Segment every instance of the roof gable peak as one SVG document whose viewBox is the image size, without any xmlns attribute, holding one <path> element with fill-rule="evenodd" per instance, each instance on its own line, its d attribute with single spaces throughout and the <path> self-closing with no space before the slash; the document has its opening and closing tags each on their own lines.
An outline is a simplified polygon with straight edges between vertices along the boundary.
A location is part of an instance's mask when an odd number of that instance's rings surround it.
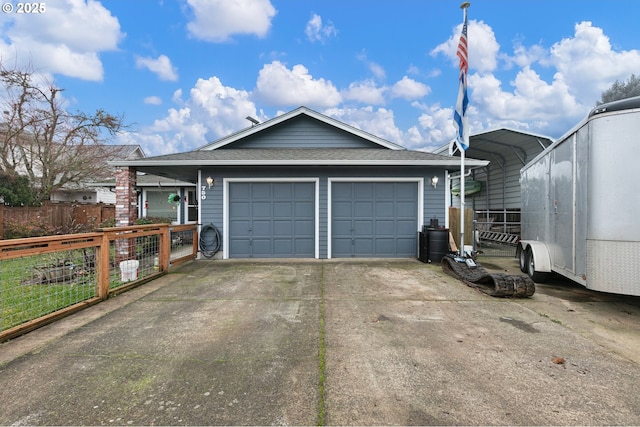
<svg viewBox="0 0 640 427">
<path fill-rule="evenodd" d="M 293 110 L 257 124 L 254 123 L 249 127 L 196 149 L 195 151 L 213 150 L 228 146 L 260 133 L 301 116 L 309 117 L 329 126 L 343 131 L 372 144 L 375 148 L 383 148 L 395 150 L 403 150 L 404 147 L 381 138 L 367 132 L 303 106 Z"/>
</svg>

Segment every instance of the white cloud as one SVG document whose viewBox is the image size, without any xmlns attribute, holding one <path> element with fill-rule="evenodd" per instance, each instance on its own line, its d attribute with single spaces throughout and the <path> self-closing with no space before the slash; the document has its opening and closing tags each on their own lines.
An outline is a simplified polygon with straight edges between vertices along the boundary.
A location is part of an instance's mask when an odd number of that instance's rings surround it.
<svg viewBox="0 0 640 427">
<path fill-rule="evenodd" d="M 269 64 L 265 64 L 259 73 L 256 85 L 256 96 L 270 105 L 275 106 L 290 106 L 297 107 L 302 105 L 310 107 L 328 107 L 338 105 L 342 100 L 341 95 L 331 82 L 321 78 L 315 80 L 304 65 L 295 65 L 290 71 L 285 65 L 278 61 L 274 61 Z"/>
<path fill-rule="evenodd" d="M 3 16 L 5 37 L 5 41 L 0 41 L 0 58 L 15 60 L 19 67 L 30 66 L 36 69 L 45 69 L 50 72 L 87 80 L 102 81 L 104 72 L 99 56 L 101 52 L 117 50 L 119 42 L 126 36 L 121 32 L 119 21 L 97 1 L 69 0 L 46 3 L 46 13 L 38 14 L 12 14 Z"/>
<path fill-rule="evenodd" d="M 333 108 L 325 110 L 324 114 L 351 125 L 357 128 L 394 143 L 402 145 L 402 141 L 403 135 L 401 130 L 396 126 L 393 111 L 385 108 L 380 108 L 375 110 L 372 106 L 358 108 Z"/>
<path fill-rule="evenodd" d="M 318 14 L 313 14 L 313 15 L 306 25 L 305 32 L 309 41 L 314 42 L 323 42 L 327 39 L 333 36 L 337 36 L 337 30 L 332 22 L 330 21 L 325 25 L 323 25 L 322 19 Z"/>
<path fill-rule="evenodd" d="M 381 80 L 385 79 L 386 75 L 385 69 L 380 65 L 374 62 L 369 60 L 365 51 L 363 51 L 357 55 L 357 59 L 366 64 L 371 72 L 377 79 Z"/>
<path fill-rule="evenodd" d="M 583 103 L 593 106 L 600 97 L 603 91 L 609 88 L 615 80 L 626 80 L 632 73 L 637 75 L 640 68 L 640 50 L 633 50 L 617 52 L 613 50 L 609 40 L 601 28 L 593 27 L 591 22 L 585 21 L 575 25 L 575 33 L 573 38 L 566 38 L 554 44 L 550 50 L 550 61 L 557 70 L 563 81 L 572 88 L 572 92 Z"/>
<path fill-rule="evenodd" d="M 430 87 L 422 83 L 416 81 L 406 76 L 405 75 L 402 79 L 394 84 L 391 89 L 391 96 L 395 98 L 402 98 L 408 100 L 418 99 L 423 97 L 430 93 Z"/>
<path fill-rule="evenodd" d="M 351 100 L 370 105 L 385 105 L 384 93 L 388 91 L 388 87 L 378 87 L 375 81 L 371 80 L 366 80 L 364 81 L 350 83 L 349 88 L 342 91 L 341 92 L 344 99 Z"/>
<path fill-rule="evenodd" d="M 183 99 L 183 94 L 181 90 L 175 90 L 172 101 L 180 107 L 169 109 L 164 117 L 154 121 L 153 125 L 149 126 L 129 135 L 132 141 L 141 145 L 147 154 L 153 155 L 189 151 L 206 144 L 221 137 L 226 136 L 249 125 L 245 118 L 249 115 L 264 120 L 264 114 L 257 112 L 255 106 L 251 100 L 249 92 L 225 86 L 216 76 L 208 79 L 199 79 L 190 91 L 188 99 Z"/>
<path fill-rule="evenodd" d="M 158 75 L 158 79 L 165 81 L 178 81 L 178 76 L 177 69 L 172 64 L 170 59 L 165 55 L 161 55 L 156 59 L 153 58 L 136 56 L 136 67 L 141 68 L 145 68 Z"/>
<path fill-rule="evenodd" d="M 468 38 L 469 64 L 470 70 L 476 70 L 480 72 L 492 72 L 497 68 L 498 60 L 498 54 L 500 46 L 496 39 L 493 29 L 482 21 L 470 20 L 468 26 Z M 462 24 L 459 24 L 456 28 L 453 35 L 445 42 L 439 45 L 429 53 L 433 56 L 443 54 L 450 59 L 452 63 L 458 66 L 459 60 L 456 54 L 460 36 L 462 29 Z"/>
<path fill-rule="evenodd" d="M 162 100 L 160 97 L 156 96 L 150 96 L 145 98 L 144 99 L 144 103 L 150 105 L 160 105 L 162 104 Z"/>
<path fill-rule="evenodd" d="M 276 10 L 269 0 L 187 0 L 193 12 L 193 20 L 187 24 L 188 31 L 195 38 L 213 42 L 225 42 L 233 35 L 240 34 L 251 34 L 262 38 L 267 34 L 271 26 L 271 20 L 276 14 Z"/>
</svg>

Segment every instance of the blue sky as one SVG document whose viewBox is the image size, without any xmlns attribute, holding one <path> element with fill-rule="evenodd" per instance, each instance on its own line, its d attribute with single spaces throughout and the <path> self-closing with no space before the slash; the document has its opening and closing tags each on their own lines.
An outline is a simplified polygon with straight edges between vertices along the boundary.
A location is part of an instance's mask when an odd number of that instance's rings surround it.
<svg viewBox="0 0 640 427">
<path fill-rule="evenodd" d="M 452 116 L 456 98 L 458 73 L 455 53 L 463 16 L 457 0 L 445 0 L 47 0 L 42 14 L 0 14 L 0 58 L 5 66 L 28 67 L 63 89 L 67 109 L 91 112 L 100 107 L 113 114 L 123 114 L 131 127 L 112 142 L 140 144 L 147 156 L 188 151 L 248 126 L 247 115 L 263 121 L 303 105 L 406 147 L 430 151 L 449 142 L 454 136 Z M 612 82 L 640 74 L 640 1 L 503 0 L 475 0 L 468 9 L 470 125 L 472 134 L 490 129 L 507 127 L 556 138 L 562 135 L 583 118 Z"/>
</svg>

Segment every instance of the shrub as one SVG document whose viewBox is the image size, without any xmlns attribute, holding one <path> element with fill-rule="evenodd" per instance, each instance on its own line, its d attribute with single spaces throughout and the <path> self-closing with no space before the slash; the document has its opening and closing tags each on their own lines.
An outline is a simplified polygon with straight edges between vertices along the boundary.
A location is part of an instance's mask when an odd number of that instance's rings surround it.
<svg viewBox="0 0 640 427">
<path fill-rule="evenodd" d="M 39 237 L 58 234 L 61 234 L 59 230 L 52 226 L 47 222 L 44 221 L 40 218 L 36 219 L 24 220 L 7 220 L 4 225 L 6 238 L 11 239 L 33 237 Z"/>
</svg>

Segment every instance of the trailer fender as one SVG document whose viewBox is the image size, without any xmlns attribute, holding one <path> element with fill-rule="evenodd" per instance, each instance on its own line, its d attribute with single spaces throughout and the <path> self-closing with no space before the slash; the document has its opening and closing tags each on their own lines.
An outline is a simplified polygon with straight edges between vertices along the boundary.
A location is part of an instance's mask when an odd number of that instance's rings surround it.
<svg viewBox="0 0 640 427">
<path fill-rule="evenodd" d="M 518 244 L 516 252 L 517 256 L 523 259 L 523 255 L 530 251 L 535 260 L 535 270 L 542 273 L 551 272 L 552 270 L 551 260 L 548 248 L 543 242 L 535 241 L 521 240 Z"/>
</svg>

